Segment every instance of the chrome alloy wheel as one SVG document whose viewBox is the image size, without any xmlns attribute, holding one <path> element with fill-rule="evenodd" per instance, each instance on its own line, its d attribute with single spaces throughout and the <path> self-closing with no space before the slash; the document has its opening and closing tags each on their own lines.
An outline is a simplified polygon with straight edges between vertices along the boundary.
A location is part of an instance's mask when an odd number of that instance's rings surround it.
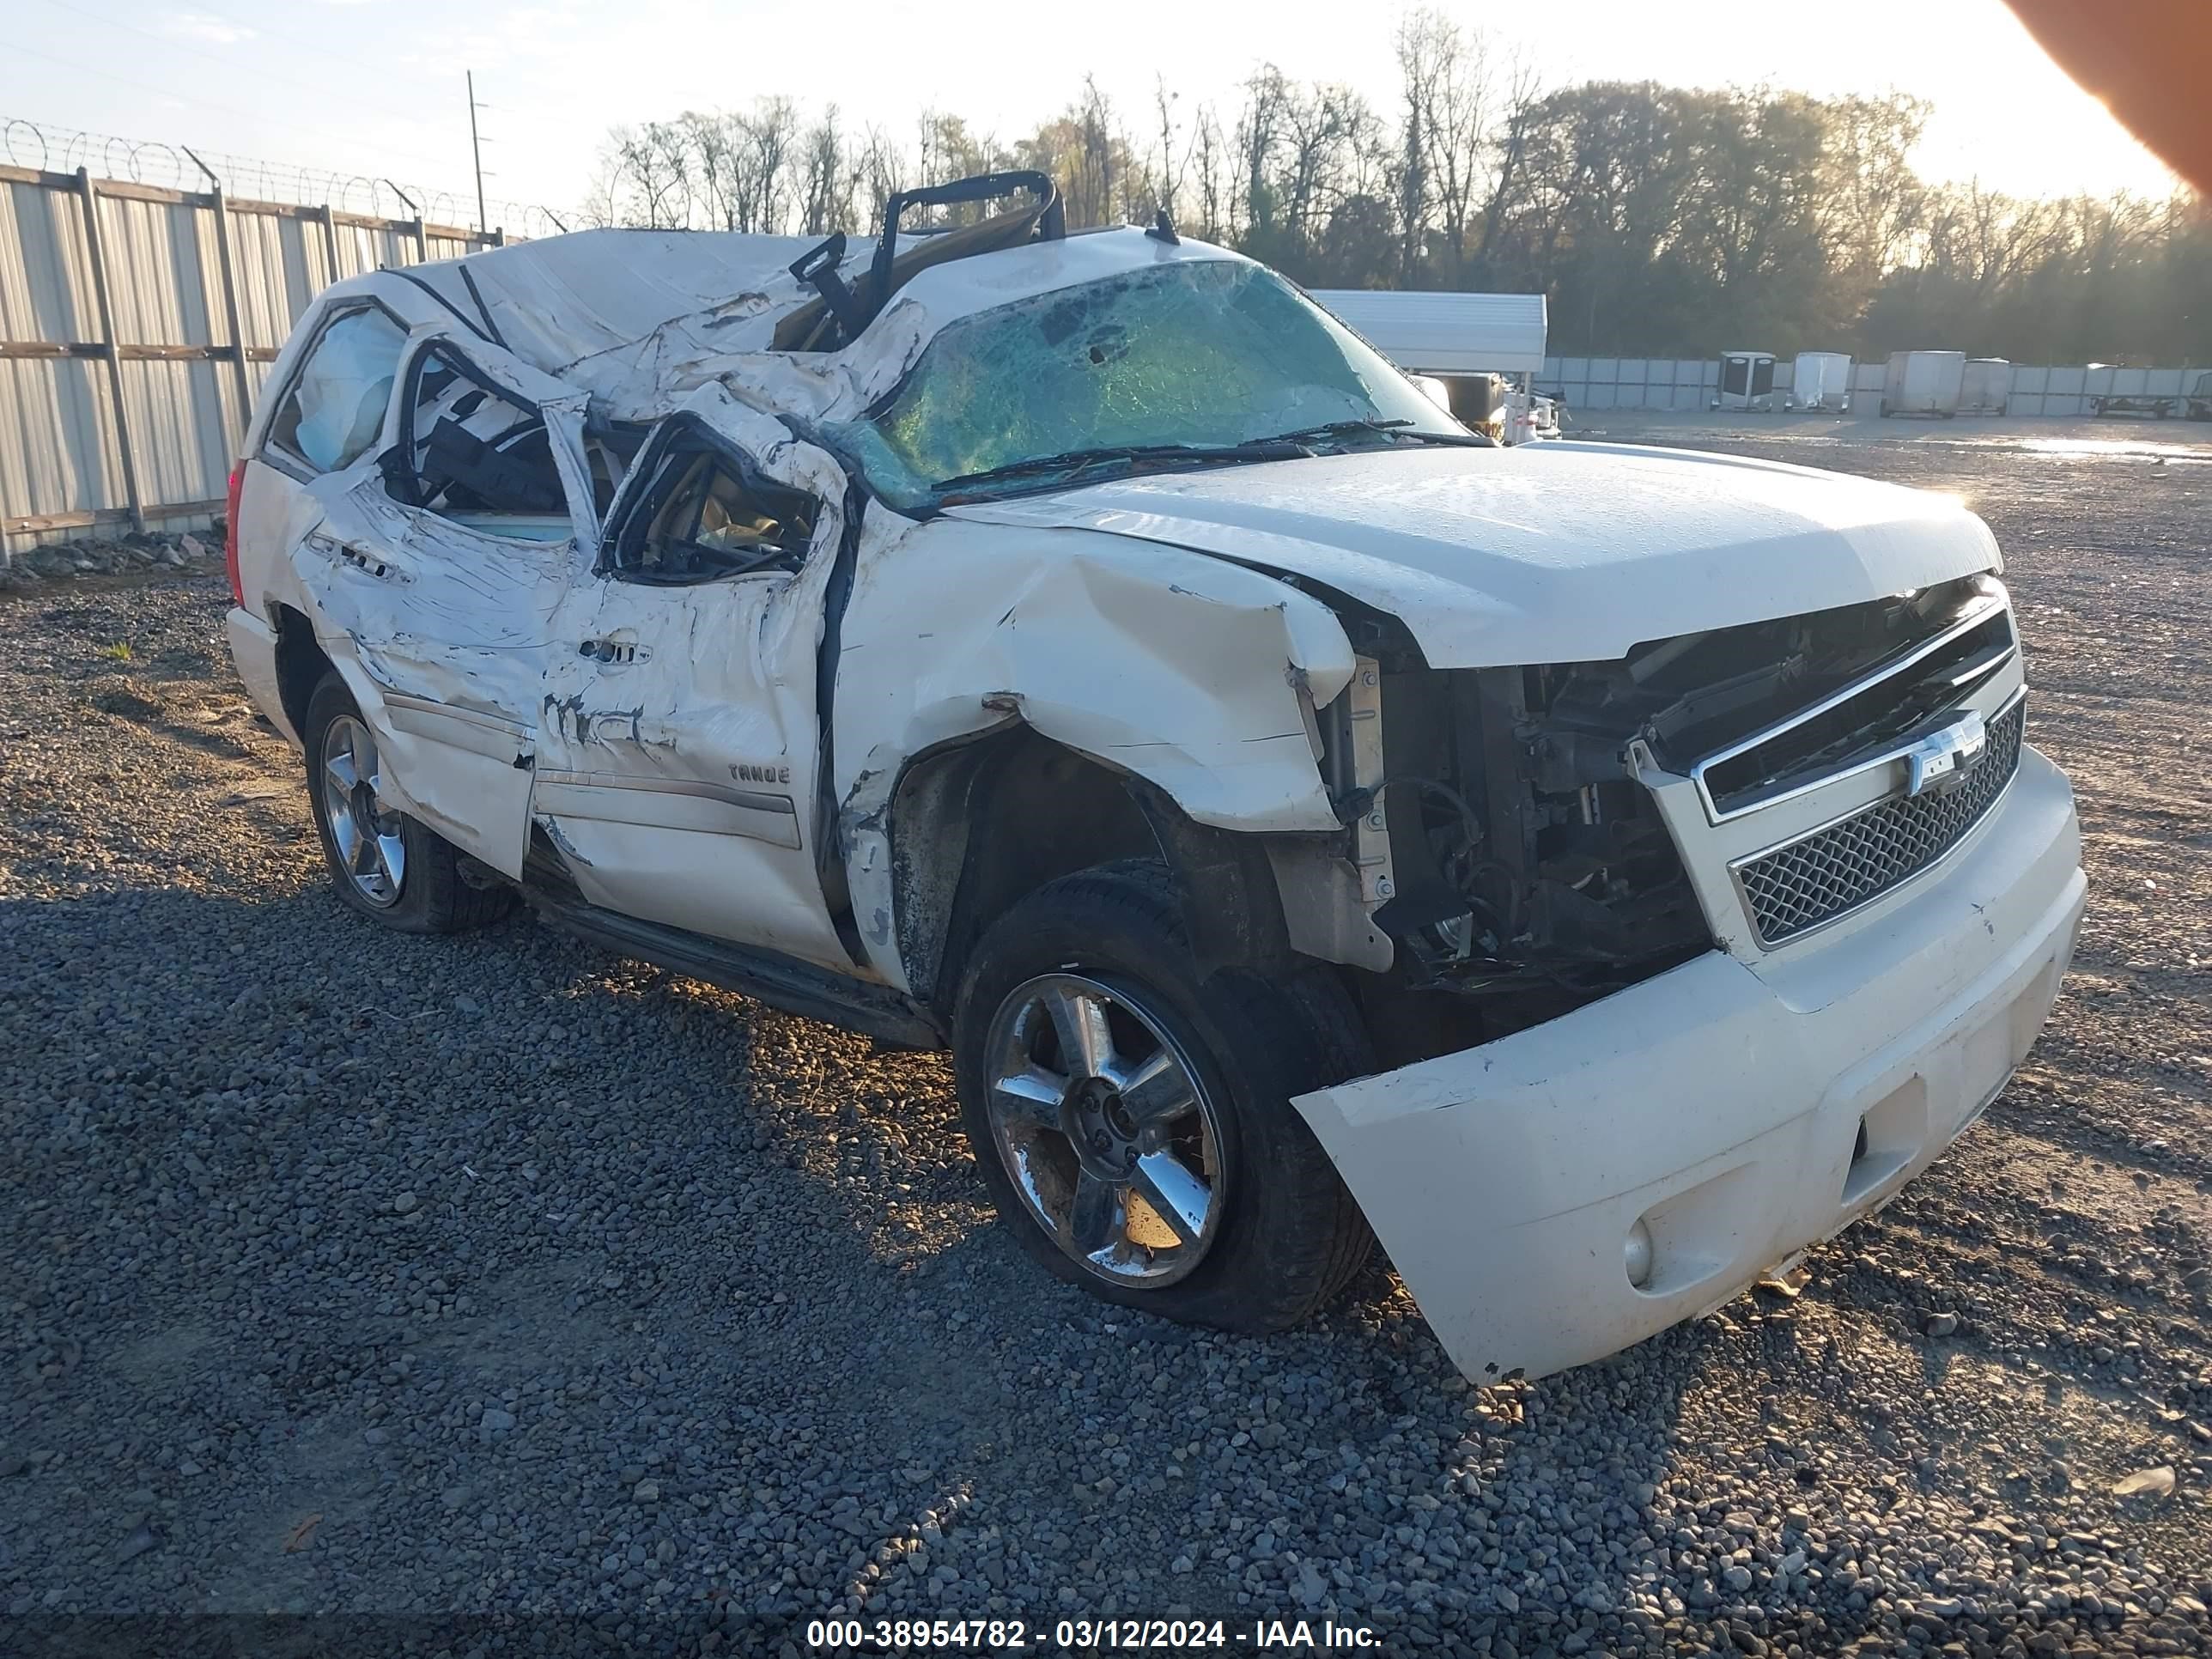
<svg viewBox="0 0 2212 1659">
<path fill-rule="evenodd" d="M 1127 993 L 1078 975 L 1059 974 L 1033 978 L 1008 994 L 994 1018 L 989 1037 L 988 1113 L 998 1155 L 1034 1218 L 1070 1258 L 1108 1283 L 1150 1286 L 1170 1284 L 1195 1269 L 1217 1236 L 1228 1189 L 1220 1119 L 1195 1070 L 1158 1022 Z"/>
<path fill-rule="evenodd" d="M 323 802 L 332 839 L 343 870 L 362 898 L 382 908 L 397 902 L 403 890 L 407 862 L 398 814 L 380 805 L 380 763 L 373 735 L 359 719 L 346 714 L 332 720 L 325 732 L 322 752 Z"/>
</svg>

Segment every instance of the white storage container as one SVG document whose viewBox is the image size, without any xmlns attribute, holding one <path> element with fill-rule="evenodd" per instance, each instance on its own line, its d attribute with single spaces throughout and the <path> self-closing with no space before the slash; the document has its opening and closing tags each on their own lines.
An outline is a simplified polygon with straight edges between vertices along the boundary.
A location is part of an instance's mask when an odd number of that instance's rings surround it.
<svg viewBox="0 0 2212 1659">
<path fill-rule="evenodd" d="M 1794 362 L 1788 406 L 1797 410 L 1844 411 L 1849 409 L 1853 361 L 1847 354 L 1816 351 L 1798 353 Z"/>
<path fill-rule="evenodd" d="M 2007 359 L 1969 359 L 1964 365 L 1960 398 L 1957 405 L 1958 412 L 1972 415 L 2005 415 L 2011 387 L 2012 367 Z"/>
<path fill-rule="evenodd" d="M 1966 359 L 1961 351 L 1911 350 L 1892 353 L 1888 359 L 1880 414 L 1885 417 L 1899 414 L 1919 414 L 1950 418 L 1958 411 Z"/>
</svg>

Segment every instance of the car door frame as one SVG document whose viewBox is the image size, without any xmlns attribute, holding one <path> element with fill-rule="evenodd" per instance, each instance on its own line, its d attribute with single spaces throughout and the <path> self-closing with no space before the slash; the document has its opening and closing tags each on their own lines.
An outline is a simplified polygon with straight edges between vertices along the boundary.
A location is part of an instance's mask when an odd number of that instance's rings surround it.
<svg viewBox="0 0 2212 1659">
<path fill-rule="evenodd" d="M 781 953 L 845 975 L 878 979 L 850 922 L 834 819 L 823 803 L 829 752 L 823 671 L 826 595 L 849 566 L 849 488 L 843 469 L 828 452 L 799 440 L 781 422 L 709 384 L 659 420 L 628 470 L 607 514 L 592 580 L 573 590 L 571 659 L 556 659 L 548 674 L 546 726 L 533 810 L 591 903 L 742 945 Z M 658 509 L 653 495 L 672 450 L 692 443 L 711 449 L 747 480 L 811 497 L 817 514 L 806 556 L 795 569 L 741 573 L 665 586 L 633 581 L 614 567 L 614 551 L 635 514 Z M 664 594 L 669 616 L 721 611 L 744 623 L 764 721 L 773 724 L 781 749 L 751 757 L 777 769 L 777 775 L 754 775 L 712 724 L 711 702 L 685 703 L 704 667 L 693 660 L 607 664 L 577 649 L 589 643 L 655 648 L 652 639 L 613 642 L 599 623 L 607 613 L 635 614 L 644 593 Z M 763 903 L 750 914 L 738 900 L 688 906 L 622 864 L 578 865 L 577 817 L 593 823 L 627 822 L 643 832 L 681 836 L 705 830 L 727 838 L 718 886 L 752 881 Z M 632 721 L 627 740 L 639 750 L 613 776 L 594 750 L 595 707 L 623 702 L 588 692 L 626 676 L 638 690 Z M 702 850 L 685 839 L 662 847 L 664 875 Z"/>
<path fill-rule="evenodd" d="M 304 589 L 317 597 L 317 636 L 384 751 L 383 788 L 391 803 L 498 872 L 520 878 L 529 842 L 529 802 L 546 655 L 566 593 L 598 562 L 599 526 L 581 438 L 587 398 L 455 322 L 436 319 L 408 326 L 378 443 L 345 468 L 300 481 L 321 509 L 289 553 Z M 397 500 L 388 490 L 387 459 L 410 431 L 422 370 L 434 352 L 488 392 L 544 421 L 550 453 L 569 509 L 570 534 L 559 539 L 510 537 Z M 409 588 L 449 557 L 487 586 L 494 563 L 510 592 L 533 595 L 523 615 L 542 614 L 541 638 L 491 644 L 441 639 L 469 609 Z M 359 577 L 391 585 L 388 597 L 363 596 Z M 332 603 L 349 586 L 347 605 Z M 484 591 L 480 605 L 501 597 Z"/>
</svg>

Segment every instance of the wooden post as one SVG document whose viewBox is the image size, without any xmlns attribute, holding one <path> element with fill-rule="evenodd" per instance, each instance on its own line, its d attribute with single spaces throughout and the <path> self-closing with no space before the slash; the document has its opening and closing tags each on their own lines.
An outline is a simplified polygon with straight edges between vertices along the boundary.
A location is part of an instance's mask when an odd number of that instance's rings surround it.
<svg viewBox="0 0 2212 1659">
<path fill-rule="evenodd" d="M 232 349 L 239 425 L 238 453 L 242 453 L 251 415 L 251 387 L 234 264 L 228 211 L 222 191 L 218 185 L 212 192 L 214 222 L 218 242 L 219 261 L 224 311 Z"/>
<path fill-rule="evenodd" d="M 125 396 L 108 270 L 100 225 L 97 194 L 87 167 L 78 167 L 76 179 L 94 288 L 127 501 L 134 530 L 143 534 L 147 528 Z"/>
<path fill-rule="evenodd" d="M 338 260 L 338 247 L 332 207 L 325 202 L 318 210 L 324 231 L 324 238 L 330 284 L 343 280 Z"/>
</svg>

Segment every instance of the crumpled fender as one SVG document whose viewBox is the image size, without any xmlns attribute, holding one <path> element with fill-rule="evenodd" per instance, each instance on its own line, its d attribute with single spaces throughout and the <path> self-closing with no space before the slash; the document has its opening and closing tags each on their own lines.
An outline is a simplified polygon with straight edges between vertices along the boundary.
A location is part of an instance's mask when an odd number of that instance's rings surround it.
<svg viewBox="0 0 2212 1659">
<path fill-rule="evenodd" d="M 876 513 L 864 528 L 842 636 L 835 704 L 836 793 L 854 915 L 890 918 L 895 908 L 885 809 L 910 758 L 945 743 L 1016 720 L 1109 767 L 1154 783 L 1194 823 L 1244 833 L 1325 832 L 1340 827 L 1317 766 L 1307 712 L 1333 702 L 1354 672 L 1354 652 L 1337 617 L 1320 601 L 1268 576 L 1184 550 L 1080 530 L 1031 530 L 940 520 L 920 524 Z"/>
</svg>

